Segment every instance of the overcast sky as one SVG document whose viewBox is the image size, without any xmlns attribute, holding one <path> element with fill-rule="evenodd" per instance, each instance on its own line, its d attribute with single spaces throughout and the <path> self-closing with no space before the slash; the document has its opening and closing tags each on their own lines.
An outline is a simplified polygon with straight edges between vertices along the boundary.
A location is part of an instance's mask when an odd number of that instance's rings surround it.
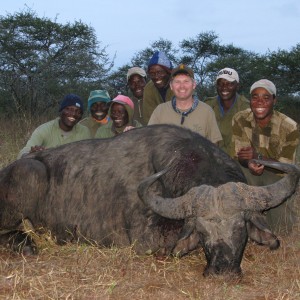
<svg viewBox="0 0 300 300">
<path fill-rule="evenodd" d="M 35 11 L 39 17 L 46 17 L 54 20 L 57 16 L 57 22 L 63 24 L 80 20 L 94 28 L 98 37 L 98 41 L 102 41 L 102 46 L 108 46 L 107 51 L 112 59 L 115 52 L 117 56 L 115 63 L 117 67 L 129 62 L 134 54 L 150 45 L 150 43 L 161 38 L 171 40 L 177 47 L 179 42 L 186 38 L 193 38 L 202 32 L 213 31 L 219 36 L 221 44 L 229 44 L 260 53 L 282 49 L 289 50 L 300 42 L 299 34 L 300 22 L 300 0 L 253 0 L 249 1 L 237 0 L 137 0 L 86 0 L 82 1 L 74 0 L 1 0 L 0 12 L 2 16 L 19 12 L 28 7 Z"/>
</svg>

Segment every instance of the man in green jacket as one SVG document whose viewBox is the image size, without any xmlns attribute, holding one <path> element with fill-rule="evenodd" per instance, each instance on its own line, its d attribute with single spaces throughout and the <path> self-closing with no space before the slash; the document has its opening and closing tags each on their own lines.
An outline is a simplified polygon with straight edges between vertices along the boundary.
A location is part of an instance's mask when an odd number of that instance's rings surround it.
<svg viewBox="0 0 300 300">
<path fill-rule="evenodd" d="M 143 125 L 147 125 L 146 124 L 143 117 L 143 100 L 144 90 L 146 83 L 146 75 L 147 77 L 145 70 L 139 67 L 133 67 L 128 70 L 127 75 L 127 82 L 129 89 L 129 96 L 133 102 L 134 104 L 134 114 L 133 118 L 138 121 Z"/>
<path fill-rule="evenodd" d="M 19 152 L 18 158 L 20 158 L 31 152 L 35 152 L 44 150 L 48 148 L 54 147 L 72 142 L 91 138 L 90 132 L 88 128 L 78 123 L 82 117 L 83 111 L 83 104 L 79 96 L 72 94 L 67 94 L 64 98 L 60 106 L 59 113 L 60 111 L 60 116 L 53 120 L 43 124 L 36 128 L 32 134 L 25 147 Z"/>
<path fill-rule="evenodd" d="M 237 72 L 233 69 L 229 68 L 224 68 L 218 72 L 216 80 L 216 84 L 217 96 L 208 98 L 204 102 L 213 108 L 216 117 L 217 123 L 222 135 L 223 141 L 220 145 L 221 149 L 225 151 L 228 154 L 232 153 L 232 119 L 235 114 L 239 111 L 249 108 L 249 101 L 243 96 L 237 93 L 239 86 L 239 76 Z"/>
<path fill-rule="evenodd" d="M 145 124 L 148 123 L 152 113 L 159 104 L 164 103 L 171 100 L 174 94 L 170 88 L 169 84 L 171 72 L 173 67 L 171 62 L 168 58 L 165 53 L 161 51 L 156 51 L 153 55 L 148 64 L 148 74 L 151 80 L 147 83 L 144 89 L 143 104 L 143 116 Z"/>
<path fill-rule="evenodd" d="M 110 119 L 108 115 L 108 111 L 110 106 L 111 100 L 110 96 L 106 90 L 93 90 L 95 91 L 91 91 L 88 100 L 88 108 L 89 116 L 80 121 L 80 124 L 85 126 L 89 128 L 92 137 L 94 137 L 98 128 L 108 123 Z"/>
</svg>

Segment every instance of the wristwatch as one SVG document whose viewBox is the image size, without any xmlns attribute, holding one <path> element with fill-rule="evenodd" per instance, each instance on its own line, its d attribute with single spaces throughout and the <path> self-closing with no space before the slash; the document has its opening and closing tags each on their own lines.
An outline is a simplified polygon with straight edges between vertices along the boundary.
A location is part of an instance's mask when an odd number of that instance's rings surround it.
<svg viewBox="0 0 300 300">
<path fill-rule="evenodd" d="M 260 153 L 258 153 L 257 158 L 257 159 L 262 160 L 263 159 L 263 155 Z"/>
</svg>

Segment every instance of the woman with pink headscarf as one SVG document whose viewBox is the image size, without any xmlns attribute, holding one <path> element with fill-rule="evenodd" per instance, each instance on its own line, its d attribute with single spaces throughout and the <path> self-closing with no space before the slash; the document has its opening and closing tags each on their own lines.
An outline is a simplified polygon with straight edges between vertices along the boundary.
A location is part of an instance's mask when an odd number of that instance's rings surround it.
<svg viewBox="0 0 300 300">
<path fill-rule="evenodd" d="M 98 129 L 96 133 L 95 138 L 104 138 L 113 137 L 119 134 L 127 131 L 136 127 L 142 127 L 142 124 L 137 121 L 133 119 L 134 109 L 134 104 L 130 98 L 123 95 L 119 95 L 113 99 L 111 103 L 110 108 L 108 113 L 111 119 L 108 123 L 102 126 Z"/>
</svg>

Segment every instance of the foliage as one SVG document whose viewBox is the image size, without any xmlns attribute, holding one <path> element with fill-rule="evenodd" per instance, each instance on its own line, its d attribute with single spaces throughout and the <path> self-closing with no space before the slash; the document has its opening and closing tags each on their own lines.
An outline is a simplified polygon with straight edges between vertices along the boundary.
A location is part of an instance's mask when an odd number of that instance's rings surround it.
<svg viewBox="0 0 300 300">
<path fill-rule="evenodd" d="M 266 55 L 265 63 L 266 72 L 268 71 L 269 78 L 274 81 L 275 84 L 280 87 L 279 91 L 279 95 L 296 95 L 300 96 L 300 83 L 299 79 L 300 73 L 300 44 L 298 44 L 290 50 L 292 51 L 282 50 L 278 50 L 278 52 L 271 52 Z"/>
<path fill-rule="evenodd" d="M 150 46 L 141 51 L 137 52 L 131 60 L 132 67 L 133 66 L 139 66 L 143 68 L 147 71 L 147 68 L 149 60 L 153 55 L 155 51 L 163 51 L 174 65 L 178 64 L 179 62 L 178 61 L 177 54 L 179 50 L 175 49 L 172 42 L 169 40 L 165 40 L 161 38 L 160 39 L 151 43 Z"/>
<path fill-rule="evenodd" d="M 114 71 L 108 76 L 107 81 L 108 83 L 107 88 L 110 92 L 110 95 L 124 94 L 128 94 L 128 89 L 126 77 L 127 72 L 129 68 L 136 66 L 142 67 L 146 72 L 149 59 L 151 58 L 155 51 L 161 51 L 165 52 L 168 57 L 175 66 L 178 62 L 176 59 L 176 55 L 178 51 L 174 47 L 171 41 L 162 39 L 160 39 L 150 44 L 150 46 L 134 54 L 133 58 L 131 60 L 130 64 L 126 64 Z"/>
<path fill-rule="evenodd" d="M 97 39 L 93 28 L 80 22 L 68 23 L 63 25 L 45 18 L 39 18 L 31 9 L 12 15 L 0 16 L 0 114 L 20 113 L 30 117 L 39 114 L 48 114 L 53 111 L 57 112 L 57 104 L 64 95 L 71 92 L 79 94 L 83 99 L 87 99 L 90 91 L 94 89 L 107 89 L 112 98 L 121 93 L 128 94 L 128 89 L 126 77 L 127 71 L 130 67 L 139 66 L 147 70 L 148 61 L 156 50 L 164 51 L 175 66 L 182 62 L 193 68 L 197 84 L 197 93 L 201 99 L 215 95 L 215 80 L 217 72 L 224 67 L 231 67 L 238 71 L 240 78 L 240 85 L 239 92 L 247 97 L 252 83 L 262 78 L 267 78 L 275 82 L 280 99 L 287 98 L 290 101 L 280 102 L 278 106 L 282 111 L 294 112 L 299 107 L 296 96 L 300 96 L 300 82 L 298 78 L 300 74 L 300 43 L 290 50 L 280 50 L 263 54 L 248 51 L 230 44 L 226 45 L 221 44 L 218 36 L 214 31 L 203 32 L 191 38 L 183 39 L 178 45 L 174 45 L 171 40 L 160 38 L 152 43 L 147 47 L 134 53 L 131 60 L 118 68 L 113 69 L 115 56 L 111 60 L 106 52 L 106 47 L 101 47 L 101 43 Z M 289 111 L 287 104 L 293 107 Z"/>
<path fill-rule="evenodd" d="M 64 94 L 71 92 L 85 95 L 93 87 L 99 86 L 109 67 L 106 69 L 109 59 L 104 48 L 99 48 L 94 29 L 80 22 L 62 25 L 45 18 L 38 18 L 33 11 L 26 11 L 0 18 L 0 86 L 1 90 L 0 101 L 2 110 L 9 112 L 10 109 L 17 112 L 28 113 L 32 115 L 46 111 L 49 107 L 54 107 Z"/>
<path fill-rule="evenodd" d="M 299 115 L 300 109 L 300 96 L 296 96 L 290 95 L 292 96 L 279 96 L 276 105 L 276 109 L 280 111 L 288 116 L 294 120 L 299 124 L 300 124 L 300 113 Z"/>
</svg>

